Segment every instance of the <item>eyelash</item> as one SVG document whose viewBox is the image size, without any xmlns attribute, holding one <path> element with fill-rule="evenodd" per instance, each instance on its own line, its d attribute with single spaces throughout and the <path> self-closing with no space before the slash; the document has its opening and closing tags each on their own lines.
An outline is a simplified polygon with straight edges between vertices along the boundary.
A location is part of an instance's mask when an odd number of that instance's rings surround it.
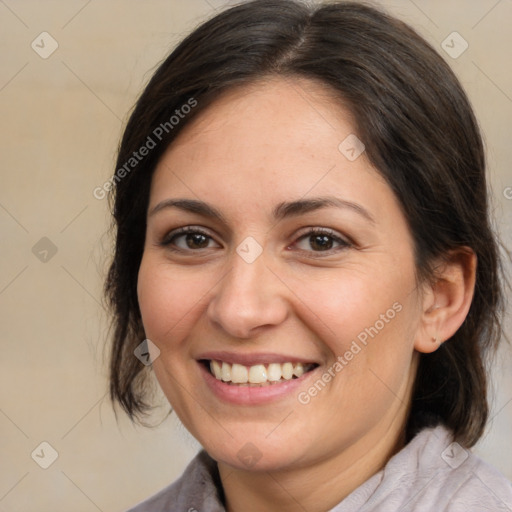
<svg viewBox="0 0 512 512">
<path fill-rule="evenodd" d="M 194 226 L 185 226 L 187 227 L 180 228 L 167 234 L 162 240 L 161 245 L 169 248 L 170 250 L 178 252 L 184 252 L 184 250 L 172 246 L 173 241 L 177 238 L 184 235 L 191 234 L 200 234 L 213 240 L 213 238 L 210 234 L 198 227 Z"/>
<path fill-rule="evenodd" d="M 328 228 L 309 228 L 309 230 L 299 235 L 295 241 L 286 248 L 288 248 L 302 240 L 315 236 L 328 236 L 335 243 L 340 245 L 338 247 L 324 251 L 317 251 L 298 249 L 302 253 L 309 253 L 311 257 L 317 258 L 331 255 L 342 250 L 348 249 L 354 245 L 352 241 L 341 237 L 334 231 Z M 201 249 L 196 250 L 192 249 L 184 249 L 173 246 L 173 242 L 181 236 L 189 234 L 200 234 L 212 240 L 215 240 L 209 233 L 199 227 L 193 226 L 187 226 L 171 232 L 166 235 L 161 242 L 160 245 L 165 247 L 174 252 L 184 253 L 189 252 L 197 252 Z"/>
<path fill-rule="evenodd" d="M 323 251 L 303 250 L 299 249 L 300 252 L 305 253 L 309 253 L 309 257 L 320 258 L 326 256 L 330 256 L 341 251 L 348 249 L 354 245 L 347 237 L 343 238 L 333 230 L 328 228 L 307 228 L 309 229 L 299 235 L 293 244 L 297 244 L 299 241 L 310 238 L 314 236 L 321 236 L 323 235 L 329 237 L 334 243 L 338 244 L 338 247 Z"/>
</svg>

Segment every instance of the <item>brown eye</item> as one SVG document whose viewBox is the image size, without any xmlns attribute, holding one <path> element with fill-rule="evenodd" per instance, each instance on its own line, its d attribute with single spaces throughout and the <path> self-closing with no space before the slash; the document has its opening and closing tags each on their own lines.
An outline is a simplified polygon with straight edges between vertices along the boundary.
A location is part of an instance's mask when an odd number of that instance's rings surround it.
<svg viewBox="0 0 512 512">
<path fill-rule="evenodd" d="M 208 234 L 196 228 L 191 227 L 187 227 L 172 232 L 167 235 L 161 243 L 162 245 L 170 248 L 171 249 L 185 251 L 195 251 L 203 249 L 217 248 L 221 246 Z"/>
<path fill-rule="evenodd" d="M 186 244 L 188 248 L 193 249 L 199 249 L 208 247 L 209 241 L 209 237 L 208 237 L 201 233 L 190 233 L 185 235 L 184 234 Z"/>
<path fill-rule="evenodd" d="M 309 243 L 311 248 L 316 251 L 322 251 L 329 250 L 333 247 L 334 241 L 331 236 L 325 235 L 313 235 L 309 237 Z"/>
<path fill-rule="evenodd" d="M 344 249 L 351 246 L 351 243 L 342 238 L 334 232 L 324 230 L 320 230 L 311 230 L 299 238 L 295 244 L 298 249 L 302 251 L 315 252 L 317 253 L 322 252 L 333 252 L 337 250 Z"/>
</svg>

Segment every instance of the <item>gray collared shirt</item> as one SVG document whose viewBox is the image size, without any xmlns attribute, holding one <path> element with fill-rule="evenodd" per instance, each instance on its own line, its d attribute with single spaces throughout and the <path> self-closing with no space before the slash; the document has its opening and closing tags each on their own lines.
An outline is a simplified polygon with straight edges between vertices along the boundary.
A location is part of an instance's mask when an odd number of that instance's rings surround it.
<svg viewBox="0 0 512 512">
<path fill-rule="evenodd" d="M 500 473 L 471 452 L 452 442 L 452 436 L 446 428 L 439 426 L 435 428 L 424 429 L 399 452 L 391 458 L 383 469 L 374 475 L 328 512 L 512 512 L 512 484 Z M 222 496 L 222 489 L 216 463 L 205 451 L 201 451 L 190 463 L 178 480 L 155 495 L 127 512 L 225 512 Z"/>
</svg>

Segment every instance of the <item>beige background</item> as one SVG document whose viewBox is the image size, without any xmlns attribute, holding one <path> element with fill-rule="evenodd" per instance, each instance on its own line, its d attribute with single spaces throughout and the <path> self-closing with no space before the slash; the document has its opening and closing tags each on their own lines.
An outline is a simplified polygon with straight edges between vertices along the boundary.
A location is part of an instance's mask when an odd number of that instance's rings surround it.
<svg viewBox="0 0 512 512">
<path fill-rule="evenodd" d="M 121 511 L 176 479 L 198 448 L 173 417 L 154 429 L 134 428 L 121 414 L 117 425 L 106 395 L 104 353 L 107 319 L 101 307 L 101 287 L 110 245 L 106 232 L 109 220 L 106 201 L 94 199 L 92 191 L 112 175 L 115 151 L 127 114 L 155 66 L 185 34 L 227 2 L 210 0 L 101 1 L 97 0 L 0 0 L 0 49 L 2 64 L 0 71 L 0 160 L 1 164 L 0 221 L 2 248 L 0 255 L 0 331 L 1 341 L 0 396 L 0 512 Z M 512 206 L 512 188 L 512 143 L 512 74 L 510 62 L 512 7 L 511 0 L 386 0 L 379 3 L 417 28 L 448 60 L 470 94 L 486 138 L 496 217 L 506 242 L 511 246 Z M 512 479 L 512 357 L 509 349 L 502 351 L 494 375 L 493 420 L 477 452 Z M 441 42 L 455 30 L 470 44 L 467 51 L 454 60 L 441 49 Z M 30 454 L 45 440 L 58 452 L 58 459 L 46 470 L 38 466 Z M 44 60 L 30 46 L 42 31 L 48 31 L 60 47 Z M 58 252 L 40 253 L 51 248 L 42 238 L 47 236 Z M 38 241 L 39 254 L 31 250 Z"/>
</svg>

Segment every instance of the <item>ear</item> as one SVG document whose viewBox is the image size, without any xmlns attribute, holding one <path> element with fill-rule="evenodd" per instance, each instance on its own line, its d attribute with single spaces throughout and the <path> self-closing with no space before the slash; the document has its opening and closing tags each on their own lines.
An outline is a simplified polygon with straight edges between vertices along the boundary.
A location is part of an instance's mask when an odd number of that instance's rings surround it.
<svg viewBox="0 0 512 512">
<path fill-rule="evenodd" d="M 446 340 L 453 336 L 462 324 L 467 316 L 473 298 L 476 276 L 477 258 L 473 250 L 467 247 L 462 247 L 446 254 L 435 269 L 435 274 L 432 281 L 424 285 L 424 292 L 422 298 L 422 315 L 414 346 L 417 351 L 424 353 L 430 353 L 436 350 Z"/>
</svg>

